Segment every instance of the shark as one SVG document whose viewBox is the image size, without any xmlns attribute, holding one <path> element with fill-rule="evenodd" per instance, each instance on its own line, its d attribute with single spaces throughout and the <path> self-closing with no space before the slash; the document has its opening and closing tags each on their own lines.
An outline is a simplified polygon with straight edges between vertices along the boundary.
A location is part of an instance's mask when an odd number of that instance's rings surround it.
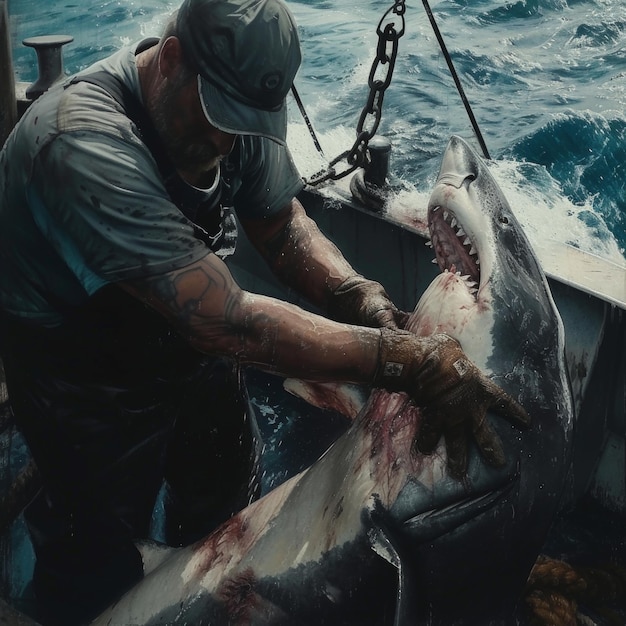
<svg viewBox="0 0 626 626">
<path fill-rule="evenodd" d="M 544 274 L 521 227 L 486 164 L 462 137 L 453 136 L 447 145 L 428 205 L 429 233 L 440 271 L 426 289 L 411 315 L 406 329 L 421 335 L 444 331 L 457 339 L 470 359 L 526 409 L 533 423 L 524 431 L 491 414 L 487 418 L 501 439 L 507 460 L 503 468 L 488 467 L 475 449 L 471 449 L 467 474 L 461 481 L 449 475 L 444 442 L 428 455 L 419 453 L 413 445 L 421 423 L 421 410 L 405 393 L 358 389 L 338 384 L 322 386 L 288 380 L 286 387 L 317 405 L 339 407 L 352 421 L 347 429 L 315 463 L 236 514 L 203 539 L 187 547 L 173 549 L 143 543 L 145 577 L 93 622 L 93 626 L 177 624 L 248 625 L 469 625 L 512 624 L 529 573 L 546 539 L 564 488 L 571 451 L 573 404 L 565 360 L 563 326 Z"/>
</svg>

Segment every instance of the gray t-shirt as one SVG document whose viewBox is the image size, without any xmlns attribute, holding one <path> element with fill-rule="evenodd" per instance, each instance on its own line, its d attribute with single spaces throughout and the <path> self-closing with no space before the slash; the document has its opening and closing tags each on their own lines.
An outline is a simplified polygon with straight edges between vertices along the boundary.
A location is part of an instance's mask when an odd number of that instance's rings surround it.
<svg viewBox="0 0 626 626">
<path fill-rule="evenodd" d="M 171 201 L 164 187 L 152 154 L 141 140 L 135 125 L 123 112 L 119 104 L 102 88 L 82 81 L 69 87 L 69 80 L 56 85 L 32 105 L 8 139 L 0 156 L 0 305 L 7 312 L 50 327 L 62 322 L 64 308 L 80 304 L 106 284 L 155 275 L 184 267 L 211 252 L 194 234 L 194 226 Z M 232 180 L 233 204 L 238 217 L 250 219 L 263 218 L 281 210 L 304 186 L 287 148 L 265 138 L 242 135 Z M 84 72 L 103 70 L 116 74 L 141 99 L 135 56 L 135 46 L 125 48 Z"/>
</svg>

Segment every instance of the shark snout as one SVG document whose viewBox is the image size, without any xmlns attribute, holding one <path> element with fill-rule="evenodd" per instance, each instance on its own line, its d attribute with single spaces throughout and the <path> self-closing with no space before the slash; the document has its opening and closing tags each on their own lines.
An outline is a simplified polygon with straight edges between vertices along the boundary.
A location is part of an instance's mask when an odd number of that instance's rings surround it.
<svg viewBox="0 0 626 626">
<path fill-rule="evenodd" d="M 444 185 L 448 185 L 457 189 L 461 189 L 463 186 L 468 187 L 477 178 L 477 174 L 470 172 L 446 171 L 439 174 L 438 184 Z"/>
<path fill-rule="evenodd" d="M 464 185 L 469 186 L 479 175 L 479 164 L 474 153 L 464 140 L 457 136 L 452 136 L 449 141 L 442 159 L 438 180 L 438 184 L 447 184 L 459 189 Z"/>
</svg>

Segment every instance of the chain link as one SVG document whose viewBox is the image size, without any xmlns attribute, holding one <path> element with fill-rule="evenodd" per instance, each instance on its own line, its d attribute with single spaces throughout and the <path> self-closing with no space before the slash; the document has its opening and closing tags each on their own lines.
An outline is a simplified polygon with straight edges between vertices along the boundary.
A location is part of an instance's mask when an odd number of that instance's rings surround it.
<svg viewBox="0 0 626 626">
<path fill-rule="evenodd" d="M 351 148 L 339 155 L 331 161 L 326 169 L 319 172 L 305 181 L 310 185 L 317 185 L 330 179 L 337 180 L 350 174 L 360 167 L 364 167 L 367 163 L 367 152 L 369 142 L 376 133 L 381 120 L 384 95 L 391 82 L 397 56 L 399 39 L 404 35 L 405 29 L 404 15 L 406 11 L 405 0 L 395 0 L 394 5 L 387 10 L 381 19 L 376 30 L 378 37 L 377 52 L 369 73 L 368 84 L 370 90 L 364 107 L 361 112 L 356 129 L 357 138 Z M 339 172 L 335 166 L 345 159 L 348 165 Z"/>
</svg>

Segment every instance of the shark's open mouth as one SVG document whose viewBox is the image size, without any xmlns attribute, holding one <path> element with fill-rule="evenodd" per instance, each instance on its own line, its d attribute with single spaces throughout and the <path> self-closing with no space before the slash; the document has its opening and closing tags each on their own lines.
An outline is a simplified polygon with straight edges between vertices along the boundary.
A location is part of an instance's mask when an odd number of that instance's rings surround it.
<svg viewBox="0 0 626 626">
<path fill-rule="evenodd" d="M 448 209 L 437 205 L 428 210 L 428 225 L 432 244 L 436 257 L 436 261 L 442 271 L 449 271 L 462 277 L 467 281 L 469 291 L 475 296 L 477 287 L 480 282 L 480 260 L 476 249 L 468 234 L 463 229 L 453 212 Z"/>
</svg>

